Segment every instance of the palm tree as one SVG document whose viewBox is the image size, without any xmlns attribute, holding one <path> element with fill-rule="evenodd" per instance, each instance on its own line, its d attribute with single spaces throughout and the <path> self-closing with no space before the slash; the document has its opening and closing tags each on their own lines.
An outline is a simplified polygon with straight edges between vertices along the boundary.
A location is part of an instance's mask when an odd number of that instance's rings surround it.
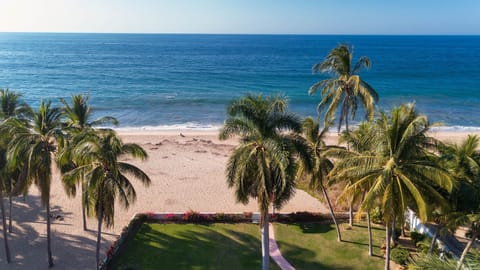
<svg viewBox="0 0 480 270">
<path fill-rule="evenodd" d="M 20 102 L 21 94 L 17 92 L 11 91 L 8 89 L 0 89 L 0 100 L 1 106 L 0 115 L 3 120 L 6 120 L 10 118 L 21 118 L 23 113 L 28 112 L 28 105 Z M 22 185 L 25 181 L 24 180 L 25 173 L 22 169 L 23 166 L 18 166 L 17 168 L 13 168 L 13 171 L 5 170 L 4 179 L 5 183 L 4 185 L 5 191 L 9 198 L 9 219 L 8 230 L 11 234 L 12 230 L 12 196 L 16 195 L 22 191 L 25 193 L 26 191 L 22 190 Z M 4 139 L 11 140 L 8 136 Z M 5 142 L 6 144 L 9 142 Z"/>
<path fill-rule="evenodd" d="M 5 251 L 6 255 L 6 259 L 7 263 L 11 263 L 10 251 L 8 242 L 7 227 L 5 211 L 4 203 L 3 198 L 4 197 L 3 192 L 5 188 L 5 178 L 3 176 L 2 179 L 0 179 L 0 207 L 2 218 L 3 234 Z M 4 173 L 7 171 L 6 164 L 6 147 L 3 143 L 4 141 L 2 137 L 0 148 L 0 168 L 1 174 L 2 176 L 6 175 L 8 173 Z"/>
<path fill-rule="evenodd" d="M 341 242 L 341 234 L 330 199 L 326 190 L 325 183 L 328 183 L 328 175 L 334 166 L 333 162 L 326 156 L 327 151 L 338 147 L 331 146 L 327 146 L 324 141 L 324 137 L 328 129 L 327 127 L 320 131 L 319 122 L 308 116 L 303 122 L 303 134 L 309 148 L 313 156 L 314 164 L 311 171 L 306 171 L 302 162 L 299 166 L 299 176 L 308 173 L 309 175 L 309 185 L 311 189 L 321 191 L 328 206 L 337 232 L 337 241 Z"/>
<path fill-rule="evenodd" d="M 444 203 L 444 199 L 437 189 L 442 188 L 450 192 L 454 185 L 453 179 L 449 173 L 439 165 L 432 151 L 434 140 L 425 134 L 431 126 L 426 116 L 417 114 L 413 104 L 408 104 L 392 109 L 390 117 L 382 113 L 376 123 L 380 138 L 377 143 L 380 147 L 372 155 L 361 155 L 340 160 L 336 168 L 331 172 L 341 178 L 354 178 L 359 179 L 348 187 L 347 191 L 361 190 L 361 187 L 367 186 L 371 187 L 366 193 L 365 197 L 360 207 L 360 212 L 364 209 L 368 211 L 379 200 L 384 213 L 384 218 L 386 225 L 386 246 L 385 269 L 389 270 L 390 248 L 390 225 L 397 221 L 403 221 L 403 215 L 408 206 L 418 210 L 418 214 L 421 220 L 427 220 L 429 213 L 429 203 L 434 201 L 440 204 Z"/>
<path fill-rule="evenodd" d="M 461 270 L 468 253 L 470 250 L 473 244 L 480 236 L 480 211 L 476 210 L 478 211 L 475 213 L 470 214 L 461 216 L 463 219 L 461 223 L 464 224 L 470 224 L 470 239 L 465 247 L 457 264 L 457 266 L 456 270 Z"/>
<path fill-rule="evenodd" d="M 469 135 L 460 145 L 454 144 L 441 145 L 440 149 L 443 157 L 447 161 L 446 166 L 450 167 L 457 179 L 459 179 L 459 184 L 452 194 L 451 203 L 455 211 L 449 216 L 450 222 L 457 226 L 461 224 L 468 224 L 472 233 L 471 238 L 467 244 L 461 256 L 457 265 L 457 269 L 461 269 L 465 259 L 473 243 L 480 236 L 480 203 L 479 199 L 480 195 L 480 151 L 476 150 L 480 147 L 480 138 L 475 135 Z"/>
<path fill-rule="evenodd" d="M 8 241 L 6 217 L 5 211 L 4 200 L 4 191 L 6 191 L 9 196 L 10 200 L 10 216 L 9 220 L 10 226 L 9 230 L 11 233 L 11 212 L 12 208 L 11 206 L 12 202 L 11 198 L 12 194 L 12 175 L 10 174 L 6 164 L 7 162 L 7 158 L 6 156 L 8 140 L 11 139 L 6 136 L 9 133 L 2 132 L 1 136 L 0 145 L 0 170 L 2 176 L 0 180 L 0 207 L 2 218 L 4 245 L 6 256 L 6 260 L 9 264 L 11 261 L 10 251 Z M 17 105 L 20 94 L 12 92 L 7 89 L 0 89 L 0 99 L 1 107 L 0 116 L 5 120 L 16 115 L 18 107 Z"/>
<path fill-rule="evenodd" d="M 52 169 L 54 157 L 56 153 L 58 140 L 61 136 L 60 108 L 52 107 L 50 101 L 46 102 L 42 100 L 38 112 L 30 111 L 32 118 L 30 122 L 23 122 L 16 119 L 8 119 L 6 125 L 13 131 L 9 134 L 14 134 L 9 149 L 9 159 L 12 167 L 16 167 L 23 161 L 27 167 L 29 183 L 33 181 L 40 190 L 42 203 L 46 210 L 47 239 L 48 267 L 54 266 L 51 249 L 50 210 L 50 194 L 52 175 Z"/>
<path fill-rule="evenodd" d="M 64 174 L 64 181 L 72 183 L 76 181 L 80 175 L 84 175 L 88 182 L 87 186 L 90 200 L 95 210 L 95 214 L 98 221 L 98 227 L 96 253 L 96 266 L 100 266 L 101 229 L 104 221 L 107 228 L 114 225 L 114 214 L 115 200 L 117 199 L 126 210 L 136 199 L 136 192 L 127 175 L 131 175 L 142 182 L 146 186 L 150 185 L 151 180 L 142 170 L 135 166 L 125 162 L 119 161 L 119 157 L 129 156 L 143 160 L 147 158 L 147 153 L 139 145 L 130 143 L 124 144 L 114 131 L 108 130 L 98 130 L 94 132 L 84 133 L 82 139 L 78 142 L 73 150 L 73 155 L 82 160 L 81 165 Z"/>
<path fill-rule="evenodd" d="M 359 105 L 364 107 L 366 112 L 366 118 L 370 120 L 374 117 L 375 104 L 378 100 L 378 95 L 376 91 L 357 74 L 363 68 L 370 68 L 371 64 L 369 58 L 362 56 L 354 66 L 352 62 L 353 52 L 352 47 L 342 44 L 331 50 L 323 61 L 314 65 L 312 69 L 314 73 L 324 73 L 331 74 L 333 77 L 316 83 L 310 87 L 309 94 L 313 95 L 317 90 L 321 89 L 322 98 L 318 106 L 319 113 L 326 108 L 325 119 L 324 117 L 325 124 L 329 123 L 335 115 L 337 109 L 341 103 L 341 108 L 338 127 L 338 133 L 344 120 L 345 122 L 346 130 L 349 131 L 349 116 L 354 119 Z"/>
<path fill-rule="evenodd" d="M 356 129 L 350 132 L 343 132 L 339 139 L 339 143 L 345 143 L 352 146 L 350 149 L 338 156 L 341 158 L 351 158 L 368 155 L 374 155 L 377 147 L 379 138 L 376 130 L 371 122 L 362 122 Z M 350 205 L 359 200 L 362 201 L 366 193 L 371 187 L 366 182 L 367 186 L 362 186 L 354 190 L 348 190 L 350 191 L 345 193 L 351 193 L 346 197 L 350 198 Z M 373 256 L 372 233 L 371 229 L 370 210 L 372 209 L 366 209 L 367 224 L 369 239 L 369 256 Z M 347 179 L 347 188 L 354 183 L 357 179 Z M 350 226 L 353 226 L 353 215 L 352 211 L 349 211 Z"/>
<path fill-rule="evenodd" d="M 117 119 L 108 116 L 99 118 L 95 120 L 91 121 L 92 108 L 88 105 L 89 95 L 71 95 L 71 105 L 67 103 L 64 99 L 59 99 L 63 104 L 63 114 L 66 119 L 67 128 L 66 129 L 68 137 L 68 143 L 70 147 L 66 147 L 60 156 L 60 163 L 63 171 L 67 171 L 72 169 L 81 165 L 79 160 L 74 160 L 75 157 L 70 156 L 68 152 L 71 148 L 76 136 L 81 136 L 80 134 L 96 126 L 104 124 L 109 124 L 118 125 Z M 88 212 L 88 193 L 85 186 L 85 178 L 80 174 L 76 184 L 80 183 L 81 192 L 83 229 L 87 230 L 86 212 Z M 67 187 L 67 194 L 74 196 L 76 193 L 76 187 L 75 184 L 73 186 Z"/>
<path fill-rule="evenodd" d="M 269 237 L 268 224 L 269 220 L 268 211 L 269 205 L 273 203 L 275 208 L 279 208 L 291 198 L 295 191 L 296 153 L 304 160 L 308 170 L 311 170 L 310 154 L 304 140 L 299 134 L 301 130 L 301 123 L 297 117 L 286 111 L 286 100 L 281 97 L 264 97 L 260 95 L 248 95 L 230 103 L 227 109 L 228 116 L 223 127 L 220 131 L 219 138 L 226 139 L 236 135 L 240 136 L 240 143 L 234 150 L 229 159 L 226 170 L 228 187 L 235 188 L 236 201 L 245 204 L 251 199 L 256 197 L 261 215 L 260 225 L 262 229 L 262 269 L 269 269 Z"/>
</svg>

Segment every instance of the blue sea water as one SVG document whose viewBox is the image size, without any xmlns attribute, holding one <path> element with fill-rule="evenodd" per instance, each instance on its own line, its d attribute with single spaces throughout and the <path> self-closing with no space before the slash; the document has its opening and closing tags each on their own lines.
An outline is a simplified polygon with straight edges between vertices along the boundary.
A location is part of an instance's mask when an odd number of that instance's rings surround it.
<svg viewBox="0 0 480 270">
<path fill-rule="evenodd" d="M 379 108 L 385 110 L 401 103 L 415 101 L 420 112 L 427 114 L 432 121 L 441 121 L 452 129 L 477 129 L 480 125 L 480 36 L 377 36 L 313 35 L 205 35 L 171 34 L 76 34 L 30 33 L 0 33 L 0 87 L 22 92 L 25 101 L 35 107 L 42 97 L 57 102 L 60 97 L 67 98 L 76 93 L 90 93 L 91 103 L 97 116 L 110 115 L 119 118 L 122 128 L 211 128 L 221 125 L 225 117 L 225 108 L 231 100 L 248 92 L 261 92 L 265 94 L 282 93 L 289 97 L 291 110 L 303 116 L 308 115 L 317 116 L 316 108 L 320 95 L 310 96 L 306 92 L 314 82 L 327 77 L 312 73 L 311 66 L 322 60 L 330 49 L 341 43 L 354 45 L 354 59 L 364 55 L 372 60 L 372 69 L 361 72 L 361 76 L 375 88 L 380 95 Z M 356 119 L 361 120 L 362 113 Z"/>
</svg>

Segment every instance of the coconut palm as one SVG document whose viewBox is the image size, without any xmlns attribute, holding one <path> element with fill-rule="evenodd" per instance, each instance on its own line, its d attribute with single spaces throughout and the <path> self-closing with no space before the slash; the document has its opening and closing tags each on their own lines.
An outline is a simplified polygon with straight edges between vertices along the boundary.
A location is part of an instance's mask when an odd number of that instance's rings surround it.
<svg viewBox="0 0 480 270">
<path fill-rule="evenodd" d="M 377 131 L 371 122 L 362 122 L 356 129 L 350 132 L 343 132 L 339 139 L 339 143 L 345 143 L 351 146 L 348 150 L 338 157 L 349 158 L 354 158 L 362 156 L 374 155 L 378 145 L 378 136 Z M 359 186 L 355 189 L 348 192 L 346 197 L 350 199 L 350 205 L 358 201 L 362 201 L 366 193 L 371 187 L 369 187 L 367 182 L 365 186 Z M 373 256 L 372 236 L 370 214 L 371 209 L 365 209 L 367 218 L 367 224 L 369 239 L 369 256 Z M 347 190 L 357 179 L 351 178 L 347 180 Z M 349 211 L 350 226 L 353 226 L 353 216 L 352 211 Z M 347 179 L 341 179 L 341 181 L 345 181 Z"/>
<path fill-rule="evenodd" d="M 79 160 L 82 160 L 81 165 L 64 174 L 64 182 L 74 183 L 80 175 L 84 175 L 87 182 L 89 201 L 95 209 L 95 214 L 98 221 L 98 227 L 96 253 L 96 262 L 97 268 L 100 264 L 101 229 L 104 222 L 106 227 L 110 227 L 114 225 L 114 215 L 115 201 L 117 198 L 122 207 L 126 209 L 136 200 L 136 193 L 134 188 L 128 177 L 131 176 L 139 180 L 146 186 L 150 185 L 151 180 L 142 170 L 131 164 L 118 160 L 122 157 L 127 156 L 143 160 L 147 158 L 147 153 L 139 145 L 130 143 L 124 144 L 114 131 L 108 130 L 98 130 L 94 132 L 84 133 L 82 138 L 76 145 L 72 152 Z"/>
<path fill-rule="evenodd" d="M 9 147 L 8 157 L 10 164 L 13 168 L 18 167 L 23 161 L 27 168 L 29 183 L 33 182 L 39 188 L 41 195 L 41 201 L 46 210 L 47 239 L 48 267 L 54 266 L 51 249 L 50 210 L 50 193 L 52 177 L 52 169 L 57 148 L 57 143 L 61 137 L 60 108 L 52 107 L 51 102 L 46 102 L 42 99 L 38 111 L 29 113 L 32 117 L 31 121 L 27 122 L 20 121 L 12 118 L 8 120 L 6 124 L 11 130 L 10 134 L 14 134 Z"/>
<path fill-rule="evenodd" d="M 286 111 L 286 100 L 281 97 L 264 97 L 260 95 L 248 95 L 230 103 L 227 109 L 228 116 L 223 127 L 220 131 L 219 138 L 226 139 L 236 135 L 240 136 L 240 144 L 235 148 L 228 161 L 226 170 L 228 187 L 235 189 L 235 196 L 237 201 L 246 204 L 250 198 L 256 198 L 261 216 L 260 226 L 262 227 L 262 269 L 269 269 L 269 235 L 268 226 L 269 220 L 268 211 L 269 205 L 273 203 L 275 208 L 279 208 L 291 198 L 295 191 L 296 153 L 304 160 L 308 170 L 311 169 L 310 155 L 303 139 L 299 134 L 301 130 L 301 123 L 297 117 Z"/>
<path fill-rule="evenodd" d="M 322 98 L 318 106 L 318 111 L 320 112 L 326 109 L 324 120 L 326 125 L 332 120 L 336 113 L 338 107 L 341 106 L 339 118 L 338 131 L 339 132 L 344 120 L 347 132 L 349 129 L 349 115 L 352 121 L 355 117 L 358 106 L 364 106 L 367 119 L 373 119 L 375 104 L 378 100 L 378 94 L 374 89 L 357 74 L 363 68 L 370 68 L 371 64 L 369 58 L 362 56 L 354 66 L 352 62 L 353 54 L 352 47 L 342 44 L 331 50 L 323 61 L 314 65 L 312 69 L 314 73 L 324 73 L 331 74 L 332 78 L 326 79 L 316 83 L 310 87 L 309 94 L 312 95 L 320 89 Z"/>
<path fill-rule="evenodd" d="M 386 254 L 385 269 L 389 269 L 390 249 L 390 225 L 397 221 L 403 222 L 403 215 L 408 206 L 413 206 L 410 208 L 416 209 L 421 220 L 426 221 L 430 212 L 429 203 L 434 201 L 440 204 L 445 203 L 444 199 L 437 189 L 442 188 L 450 192 L 454 185 L 453 179 L 449 173 L 439 165 L 432 151 L 434 140 L 425 134 L 431 126 L 426 116 L 417 114 L 413 104 L 406 104 L 393 109 L 390 116 L 382 112 L 376 124 L 379 134 L 378 148 L 373 154 L 356 156 L 340 160 L 336 168 L 331 172 L 341 178 L 354 178 L 358 179 L 346 190 L 352 192 L 366 186 L 370 186 L 360 207 L 360 211 L 372 209 L 373 205 L 379 200 L 383 210 L 386 227 Z"/>
<path fill-rule="evenodd" d="M 330 211 L 331 216 L 336 228 L 337 234 L 337 241 L 341 242 L 341 233 L 335 215 L 333 208 L 326 189 L 326 184 L 329 181 L 328 176 L 329 172 L 333 169 L 334 165 L 332 161 L 326 156 L 327 151 L 338 147 L 326 145 L 324 140 L 328 127 L 320 131 L 319 122 L 308 116 L 303 122 L 303 135 L 313 156 L 314 163 L 311 171 L 306 171 L 303 163 L 300 163 L 299 170 L 299 175 L 309 174 L 309 185 L 311 189 L 321 191 Z"/>
<path fill-rule="evenodd" d="M 7 227 L 5 209 L 3 200 L 4 196 L 3 194 L 5 189 L 5 178 L 1 176 L 0 183 L 0 207 L 2 218 L 3 234 L 5 251 L 6 255 L 6 259 L 7 263 L 11 263 L 10 251 L 8 242 Z M 3 142 L 5 141 L 1 139 L 0 150 L 0 172 L 2 176 L 6 174 L 5 172 L 7 171 L 6 164 L 6 147 Z"/>
<path fill-rule="evenodd" d="M 118 125 L 117 119 L 108 116 L 99 118 L 92 121 L 92 109 L 89 105 L 89 95 L 71 95 L 71 106 L 65 99 L 59 99 L 63 104 L 63 114 L 65 117 L 65 122 L 67 126 L 65 129 L 67 131 L 68 139 L 67 143 L 70 145 L 63 150 L 60 156 L 59 162 L 63 171 L 67 171 L 79 166 L 81 161 L 70 155 L 68 150 L 75 146 L 73 144 L 76 136 L 81 136 L 80 134 L 87 131 L 95 126 L 106 124 Z M 79 184 L 81 189 L 82 213 L 83 229 L 87 231 L 86 212 L 90 211 L 88 208 L 88 193 L 85 184 L 84 178 L 81 174 L 73 186 L 66 187 L 68 195 L 76 196 L 76 184 Z"/>
<path fill-rule="evenodd" d="M 446 166 L 450 167 L 457 179 L 459 179 L 459 184 L 452 194 L 451 202 L 454 212 L 449 215 L 450 220 L 449 224 L 454 224 L 454 226 L 469 224 L 472 235 L 463 252 L 457 265 L 457 269 L 461 269 L 465 259 L 473 243 L 480 234 L 480 151 L 476 150 L 480 147 L 480 137 L 470 135 L 460 144 L 448 144 L 444 145 L 440 148 L 443 158 L 447 161 Z"/>
<path fill-rule="evenodd" d="M 8 230 L 11 234 L 12 230 L 12 197 L 21 193 L 26 193 L 26 190 L 22 190 L 25 178 L 25 171 L 23 170 L 24 166 L 18 166 L 17 168 L 13 168 L 13 170 L 4 170 L 3 178 L 5 191 L 8 196 L 9 200 L 9 219 Z M 21 94 L 17 92 L 6 89 L 0 89 L 0 101 L 1 105 L 0 116 L 1 119 L 6 120 L 10 118 L 22 118 L 22 114 L 28 111 L 28 105 L 22 102 L 20 102 Z M 6 145 L 10 139 L 8 135 L 4 138 L 7 140 L 5 143 Z"/>
</svg>

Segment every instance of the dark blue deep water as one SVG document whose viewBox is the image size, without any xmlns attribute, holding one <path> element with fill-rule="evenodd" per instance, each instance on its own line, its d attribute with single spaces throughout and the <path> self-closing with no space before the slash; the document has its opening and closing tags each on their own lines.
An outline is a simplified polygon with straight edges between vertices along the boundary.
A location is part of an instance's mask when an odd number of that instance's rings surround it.
<svg viewBox="0 0 480 270">
<path fill-rule="evenodd" d="M 289 97 L 291 110 L 303 115 L 315 115 L 319 96 L 308 96 L 307 91 L 311 84 L 326 77 L 311 73 L 312 65 L 322 60 L 330 49 L 341 43 L 348 43 L 354 46 L 354 59 L 364 55 L 372 60 L 372 68 L 368 71 L 362 71 L 361 76 L 375 88 L 380 96 L 379 108 L 385 110 L 401 103 L 415 101 L 420 112 L 427 114 L 432 121 L 441 121 L 451 129 L 466 129 L 480 126 L 480 36 L 355 36 L 247 35 L 87 34 L 0 33 L 0 87 L 22 92 L 25 101 L 36 107 L 42 97 L 57 102 L 59 97 L 67 98 L 72 94 L 89 92 L 96 115 L 112 115 L 119 119 L 122 127 L 161 128 L 176 127 L 207 128 L 221 125 L 225 116 L 225 106 L 233 99 L 247 92 L 282 93 Z"/>
</svg>

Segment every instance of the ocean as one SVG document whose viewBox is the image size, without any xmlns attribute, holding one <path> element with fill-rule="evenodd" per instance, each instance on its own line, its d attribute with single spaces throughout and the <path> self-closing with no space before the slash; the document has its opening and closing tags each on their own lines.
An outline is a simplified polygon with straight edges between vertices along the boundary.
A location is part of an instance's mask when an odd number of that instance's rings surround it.
<svg viewBox="0 0 480 270">
<path fill-rule="evenodd" d="M 314 64 L 323 60 L 328 51 L 342 42 L 354 46 L 354 60 L 366 55 L 372 62 L 372 69 L 360 73 L 364 80 L 373 86 L 380 95 L 378 110 L 387 110 L 400 103 L 415 102 L 419 112 L 427 114 L 431 121 L 441 121 L 448 130 L 480 130 L 480 36 L 359 36 L 337 35 L 207 35 L 185 34 L 71 34 L 49 33 L 0 33 L 0 87 L 22 92 L 24 101 L 35 107 L 42 98 L 58 103 L 58 98 L 68 98 L 73 94 L 88 93 L 96 116 L 110 115 L 119 118 L 120 128 L 147 129 L 214 129 L 221 125 L 225 118 L 225 108 L 231 100 L 247 93 L 282 94 L 288 97 L 290 110 L 302 116 L 317 116 L 316 107 L 320 99 L 320 95 L 308 96 L 308 87 L 327 76 L 312 73 L 311 69 Z M 358 112 L 357 121 L 362 120 L 363 114 Z"/>
</svg>

